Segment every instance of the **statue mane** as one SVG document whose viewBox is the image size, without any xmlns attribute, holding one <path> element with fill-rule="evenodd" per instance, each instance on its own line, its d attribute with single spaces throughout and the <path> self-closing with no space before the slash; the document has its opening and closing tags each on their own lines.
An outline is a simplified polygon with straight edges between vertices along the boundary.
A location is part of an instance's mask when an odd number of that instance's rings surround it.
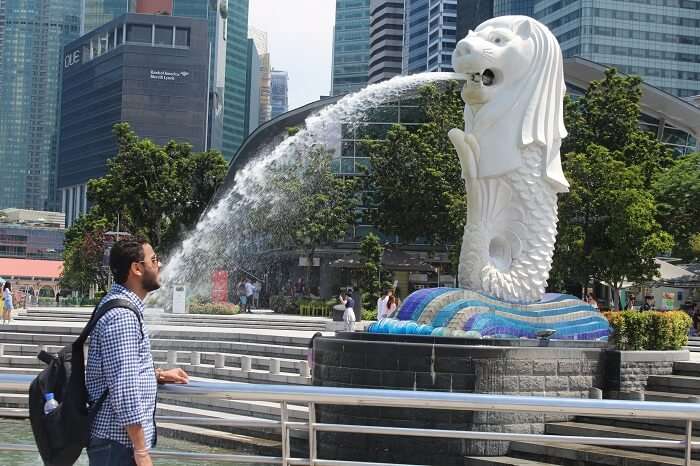
<svg viewBox="0 0 700 466">
<path fill-rule="evenodd" d="M 524 16 L 504 16 L 491 19 L 479 25 L 476 30 L 476 33 L 488 27 L 508 27 L 513 30 L 526 21 L 529 25 L 529 37 L 534 47 L 534 57 L 523 80 L 518 83 L 518 102 L 508 108 L 518 113 L 514 116 L 520 123 L 520 143 L 523 148 L 533 144 L 538 145 L 546 151 L 546 160 L 543 168 L 548 179 L 565 189 L 569 186 L 564 176 L 561 165 L 560 152 L 561 140 L 567 136 L 563 118 L 563 101 L 566 90 L 563 72 L 563 60 L 561 50 L 555 37 L 547 28 L 534 19 Z M 466 124 L 478 130 L 480 126 L 480 113 L 465 112 L 465 118 L 475 118 Z M 490 126 L 495 121 L 487 121 L 486 125 Z M 495 115 L 491 115 L 487 120 L 492 120 Z"/>
</svg>

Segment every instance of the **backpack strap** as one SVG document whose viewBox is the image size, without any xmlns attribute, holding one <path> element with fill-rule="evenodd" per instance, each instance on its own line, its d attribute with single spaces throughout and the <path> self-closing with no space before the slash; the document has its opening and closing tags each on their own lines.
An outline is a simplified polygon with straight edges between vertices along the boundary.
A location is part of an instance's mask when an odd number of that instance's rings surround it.
<svg viewBox="0 0 700 466">
<path fill-rule="evenodd" d="M 125 308 L 131 310 L 136 316 L 140 325 L 142 321 L 141 316 L 131 301 L 124 299 L 113 299 L 103 303 L 100 305 L 96 306 L 89 321 L 74 344 L 82 346 L 85 342 L 101 318 L 109 311 L 116 308 Z M 143 339 L 143 330 L 140 326 L 141 335 Z"/>
</svg>

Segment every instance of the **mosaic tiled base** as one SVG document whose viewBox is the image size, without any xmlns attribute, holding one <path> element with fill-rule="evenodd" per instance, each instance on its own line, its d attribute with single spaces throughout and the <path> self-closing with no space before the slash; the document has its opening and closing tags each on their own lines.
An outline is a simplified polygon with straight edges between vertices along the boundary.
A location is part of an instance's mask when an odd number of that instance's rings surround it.
<svg viewBox="0 0 700 466">
<path fill-rule="evenodd" d="M 390 317 L 370 325 L 368 329 L 370 333 L 406 334 L 478 338 L 511 338 L 516 337 L 537 338 L 537 333 L 544 330 L 556 330 L 550 338 L 572 340 L 606 340 L 610 331 L 607 319 L 591 306 L 571 295 L 557 294 L 547 294 L 540 302 L 528 304 L 507 303 L 474 291 L 458 288 L 425 288 L 412 293 Z"/>
</svg>

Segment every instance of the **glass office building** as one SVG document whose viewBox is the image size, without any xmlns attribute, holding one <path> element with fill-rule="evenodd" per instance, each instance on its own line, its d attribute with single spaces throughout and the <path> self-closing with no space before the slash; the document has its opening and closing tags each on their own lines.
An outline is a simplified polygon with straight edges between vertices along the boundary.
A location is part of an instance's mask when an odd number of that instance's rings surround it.
<svg viewBox="0 0 700 466">
<path fill-rule="evenodd" d="M 0 5 L 0 163 L 0 208 L 13 207 L 41 210 L 49 210 L 55 207 L 55 159 L 59 80 L 62 64 L 62 46 L 79 36 L 81 0 L 1 0 Z"/>
<path fill-rule="evenodd" d="M 370 27 L 369 0 L 336 0 L 336 6 L 333 51 L 332 78 L 332 84 L 331 95 L 338 95 L 356 91 L 366 86 L 368 81 Z"/>
<path fill-rule="evenodd" d="M 457 0 L 405 0 L 405 8 L 403 62 L 402 70 L 405 75 L 427 71 L 452 71 L 451 62 L 451 56 L 457 40 Z"/>
<path fill-rule="evenodd" d="M 66 214 L 66 227 L 87 211 L 86 187 L 89 180 L 103 176 L 107 169 L 107 160 L 116 154 L 116 143 L 112 131 L 114 124 L 124 121 L 129 123 L 138 136 L 163 144 L 173 139 L 191 143 L 195 151 L 204 150 L 207 135 L 208 41 L 206 20 L 158 15 L 127 14 L 66 45 L 64 49 L 58 158 L 58 184 L 61 194 L 61 211 Z"/>
<path fill-rule="evenodd" d="M 25 225 L 0 223 L 0 257 L 5 258 L 39 259 L 52 260 L 62 260 L 64 248 L 64 228 L 55 228 Z"/>
<path fill-rule="evenodd" d="M 534 17 L 534 9 L 536 0 L 493 0 L 493 16 L 516 15 L 524 15 Z M 563 3 L 567 1 L 563 0 Z"/>
<path fill-rule="evenodd" d="M 247 135 L 246 131 L 248 118 L 246 90 L 248 59 L 248 22 L 249 0 L 228 0 L 226 20 L 227 22 L 225 72 L 225 104 L 223 114 L 223 140 L 222 151 L 225 158 L 230 161 L 238 150 Z M 220 7 L 227 0 L 220 0 Z"/>
<path fill-rule="evenodd" d="M 133 9 L 134 0 L 82 0 L 84 3 L 82 18 L 81 35 L 89 32 L 103 25 L 117 17 Z"/>
<path fill-rule="evenodd" d="M 368 83 L 382 82 L 402 73 L 404 5 L 404 0 L 370 0 L 370 50 Z"/>
<path fill-rule="evenodd" d="M 285 71 L 275 70 L 273 69 L 271 73 L 271 112 L 272 118 L 288 111 L 288 73 Z"/>
<path fill-rule="evenodd" d="M 559 40 L 565 57 L 580 56 L 595 62 L 615 67 L 622 72 L 641 76 L 646 82 L 674 95 L 682 97 L 700 94 L 700 0 L 632 0 L 623 2 L 611 0 L 600 0 L 594 3 L 581 0 L 540 0 L 535 3 L 534 12 L 535 17 L 550 27 Z"/>
</svg>

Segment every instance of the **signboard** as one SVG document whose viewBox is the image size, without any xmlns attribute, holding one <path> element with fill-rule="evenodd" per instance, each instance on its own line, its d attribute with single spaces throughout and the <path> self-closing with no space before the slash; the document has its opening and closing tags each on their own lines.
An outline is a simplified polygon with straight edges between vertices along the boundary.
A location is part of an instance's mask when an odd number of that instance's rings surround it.
<svg viewBox="0 0 700 466">
<path fill-rule="evenodd" d="M 156 70 L 150 69 L 150 79 L 154 80 L 169 81 L 177 81 L 186 78 L 190 73 L 186 71 L 175 72 L 169 71 L 160 70 Z"/>
<path fill-rule="evenodd" d="M 673 310 L 675 302 L 674 297 L 675 299 L 675 294 L 672 292 L 664 292 L 662 296 L 662 310 Z"/>
<path fill-rule="evenodd" d="M 78 50 L 76 50 L 71 53 L 66 54 L 64 57 L 64 68 L 69 68 L 74 65 L 77 64 L 81 63 L 81 52 L 78 48 Z"/>
<path fill-rule="evenodd" d="M 228 294 L 228 272 L 223 270 L 217 270 L 212 273 L 212 287 L 211 294 L 212 302 L 216 303 L 227 302 Z"/>
<path fill-rule="evenodd" d="M 183 285 L 175 285 L 173 292 L 173 301 L 172 314 L 186 314 L 186 287 Z"/>
</svg>

